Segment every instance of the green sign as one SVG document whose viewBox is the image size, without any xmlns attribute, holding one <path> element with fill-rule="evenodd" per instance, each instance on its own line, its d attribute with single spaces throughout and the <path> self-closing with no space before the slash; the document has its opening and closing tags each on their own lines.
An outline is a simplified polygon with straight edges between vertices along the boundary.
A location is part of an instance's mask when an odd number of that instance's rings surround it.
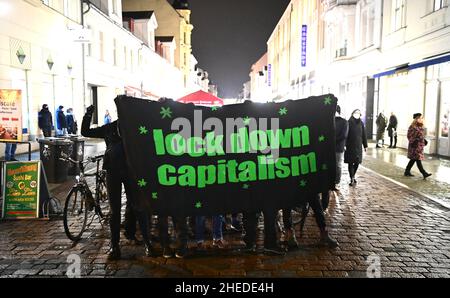
<svg viewBox="0 0 450 298">
<path fill-rule="evenodd" d="M 39 196 L 40 174 L 40 161 L 29 161 L 27 162 L 6 162 L 4 166 L 3 185 L 3 193 L 4 195 L 2 213 L 3 218 L 9 219 L 30 218 L 39 218 Z"/>
</svg>

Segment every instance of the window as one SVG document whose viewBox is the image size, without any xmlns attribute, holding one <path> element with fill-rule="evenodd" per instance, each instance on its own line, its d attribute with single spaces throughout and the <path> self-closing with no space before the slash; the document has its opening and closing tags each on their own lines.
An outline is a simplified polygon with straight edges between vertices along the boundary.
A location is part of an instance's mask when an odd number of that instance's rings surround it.
<svg viewBox="0 0 450 298">
<path fill-rule="evenodd" d="M 112 13 L 116 15 L 118 15 L 117 0 L 112 0 Z"/>
<path fill-rule="evenodd" d="M 324 20 L 324 16 L 321 16 L 319 22 L 319 47 L 321 50 L 325 48 L 325 36 L 326 24 Z"/>
<path fill-rule="evenodd" d="M 131 72 L 135 71 L 134 70 L 134 61 L 133 61 L 134 59 L 133 50 L 130 50 L 130 64 Z"/>
<path fill-rule="evenodd" d="M 117 40 L 115 39 L 113 39 L 113 62 L 114 66 L 117 66 Z"/>
<path fill-rule="evenodd" d="M 87 45 L 87 56 L 91 57 L 92 55 L 92 42 L 89 42 Z M 92 34 L 94 34 L 94 33 L 91 26 L 89 25 L 87 25 L 87 29 L 90 30 L 92 30 Z"/>
<path fill-rule="evenodd" d="M 104 61 L 104 33 L 101 31 L 99 31 L 99 60 Z"/>
<path fill-rule="evenodd" d="M 365 6 L 361 7 L 360 27 L 359 31 L 360 49 L 364 49 L 373 45 L 374 44 L 375 16 L 375 11 L 374 2 L 364 1 Z"/>
<path fill-rule="evenodd" d="M 433 11 L 436 11 L 441 9 L 446 6 L 445 0 L 434 0 L 433 7 Z"/>
<path fill-rule="evenodd" d="M 124 45 L 124 69 L 127 69 L 128 65 L 127 60 L 127 49 Z"/>
<path fill-rule="evenodd" d="M 108 0 L 90 0 L 90 3 L 97 7 L 99 10 L 108 15 Z"/>
<path fill-rule="evenodd" d="M 392 31 L 396 31 L 406 26 L 406 6 L 405 4 L 406 0 L 393 0 L 393 5 L 392 26 Z"/>
</svg>

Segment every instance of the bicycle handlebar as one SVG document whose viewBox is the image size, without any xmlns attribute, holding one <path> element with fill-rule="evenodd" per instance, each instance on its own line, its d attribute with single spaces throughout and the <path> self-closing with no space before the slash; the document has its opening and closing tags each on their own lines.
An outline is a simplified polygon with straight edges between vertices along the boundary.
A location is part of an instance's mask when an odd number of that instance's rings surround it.
<svg viewBox="0 0 450 298">
<path fill-rule="evenodd" d="M 63 152 L 61 152 L 61 156 L 63 156 L 59 158 L 59 160 L 66 161 L 68 161 L 74 164 L 84 163 L 88 163 L 90 162 L 94 163 L 102 159 L 103 157 L 103 155 L 93 156 L 95 157 L 89 157 L 87 160 L 83 161 L 78 161 L 73 159 L 65 153 Z"/>
</svg>

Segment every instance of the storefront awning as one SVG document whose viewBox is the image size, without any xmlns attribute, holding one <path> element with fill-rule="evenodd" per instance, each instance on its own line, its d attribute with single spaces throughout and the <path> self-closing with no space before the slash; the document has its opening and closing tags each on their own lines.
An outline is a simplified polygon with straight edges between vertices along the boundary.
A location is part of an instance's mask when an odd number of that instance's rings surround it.
<svg viewBox="0 0 450 298">
<path fill-rule="evenodd" d="M 384 76 L 393 75 L 399 72 L 407 71 L 420 68 L 429 66 L 443 63 L 448 62 L 450 61 L 450 53 L 445 55 L 433 58 L 427 59 L 423 61 L 411 64 L 407 64 L 399 66 L 393 69 L 389 70 L 379 73 L 373 75 L 372 77 L 375 78 L 379 78 Z"/>
<path fill-rule="evenodd" d="M 178 102 L 187 103 L 192 103 L 196 105 L 211 106 L 222 106 L 223 104 L 223 100 L 209 93 L 199 90 L 199 91 L 192 93 L 181 98 L 177 100 Z"/>
</svg>

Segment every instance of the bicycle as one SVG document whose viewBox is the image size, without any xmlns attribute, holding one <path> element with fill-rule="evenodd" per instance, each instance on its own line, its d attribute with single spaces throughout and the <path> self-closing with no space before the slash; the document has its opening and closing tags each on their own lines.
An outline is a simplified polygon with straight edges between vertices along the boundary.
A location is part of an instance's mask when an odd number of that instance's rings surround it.
<svg viewBox="0 0 450 298">
<path fill-rule="evenodd" d="M 106 171 L 100 169 L 100 162 L 103 158 L 103 155 L 91 157 L 84 161 L 76 161 L 63 153 L 60 159 L 78 165 L 80 169 L 80 175 L 76 177 L 77 181 L 67 195 L 64 207 L 63 218 L 65 232 L 68 238 L 73 241 L 79 241 L 86 228 L 91 225 L 96 215 L 102 226 L 107 220 L 108 213 L 101 211 L 108 208 L 108 203 L 106 183 Z M 85 172 L 86 165 L 90 163 L 96 163 L 96 172 L 88 174 Z M 95 177 L 95 192 L 93 194 L 87 182 L 86 177 Z M 94 212 L 88 224 L 89 212 Z"/>
</svg>

